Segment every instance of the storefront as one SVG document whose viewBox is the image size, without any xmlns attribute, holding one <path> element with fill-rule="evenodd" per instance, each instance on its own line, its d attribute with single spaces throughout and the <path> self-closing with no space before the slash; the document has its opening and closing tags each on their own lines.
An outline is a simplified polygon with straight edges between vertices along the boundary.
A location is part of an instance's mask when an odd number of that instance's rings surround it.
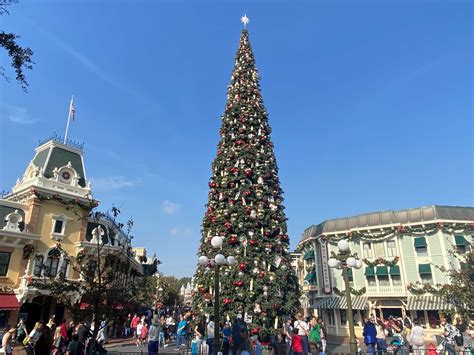
<svg viewBox="0 0 474 355">
<path fill-rule="evenodd" d="M 18 319 L 19 315 L 20 305 L 11 285 L 9 284 L 0 284 L 0 329 L 3 330 L 11 326 L 16 326 Z"/>
</svg>

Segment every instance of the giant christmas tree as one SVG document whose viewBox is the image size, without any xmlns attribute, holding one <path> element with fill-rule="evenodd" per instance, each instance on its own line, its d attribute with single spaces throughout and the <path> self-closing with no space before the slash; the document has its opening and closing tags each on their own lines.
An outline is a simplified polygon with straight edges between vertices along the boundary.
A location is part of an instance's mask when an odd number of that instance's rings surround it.
<svg viewBox="0 0 474 355">
<path fill-rule="evenodd" d="M 275 325 L 284 315 L 293 315 L 299 306 L 299 285 L 290 265 L 289 254 L 289 241 L 277 166 L 270 137 L 271 129 L 268 123 L 268 115 L 263 103 L 259 85 L 259 77 L 249 40 L 248 31 L 243 29 L 227 96 L 227 102 L 222 119 L 217 155 L 212 165 L 212 175 L 210 179 L 207 209 L 202 224 L 202 237 L 198 255 L 213 256 L 219 254 L 235 256 L 238 263 L 234 266 L 225 266 L 220 269 L 221 293 L 221 321 L 227 318 L 234 319 L 238 313 L 243 314 L 250 323 L 249 327 L 253 334 L 265 335 L 271 332 Z M 201 313 L 213 314 L 214 268 L 209 262 L 208 267 L 198 266 L 195 276 L 196 292 L 193 305 L 195 310 Z M 215 250 L 209 241 L 216 236 L 224 237 L 221 250 Z"/>
</svg>

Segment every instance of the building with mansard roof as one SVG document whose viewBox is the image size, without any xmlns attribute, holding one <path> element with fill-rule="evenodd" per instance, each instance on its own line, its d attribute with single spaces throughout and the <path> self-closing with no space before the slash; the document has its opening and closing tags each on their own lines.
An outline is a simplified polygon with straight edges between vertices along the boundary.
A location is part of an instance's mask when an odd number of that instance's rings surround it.
<svg viewBox="0 0 474 355">
<path fill-rule="evenodd" d="M 69 141 L 65 142 L 56 136 L 43 142 L 36 148 L 34 157 L 28 164 L 22 177 L 17 180 L 10 193 L 0 199 L 0 329 L 17 323 L 19 318 L 26 319 L 29 328 L 37 320 L 47 320 L 54 315 L 58 321 L 65 316 L 65 308 L 51 291 L 34 287 L 35 280 L 62 275 L 71 280 L 80 280 L 81 276 L 72 266 L 73 261 L 79 262 L 81 257 L 99 245 L 105 252 L 120 255 L 120 262 L 127 265 L 126 272 L 119 277 L 124 286 L 134 282 L 151 270 L 154 265 L 136 257 L 132 249 L 131 239 L 114 217 L 107 214 L 96 216 L 89 216 L 92 207 L 96 207 L 99 203 L 92 195 L 92 190 L 86 174 L 83 146 Z M 70 297 L 77 302 L 85 302 L 79 293 Z"/>
<path fill-rule="evenodd" d="M 363 267 L 359 269 L 349 269 L 350 286 L 361 294 L 352 296 L 353 311 L 356 322 L 356 334 L 361 335 L 363 317 L 369 314 L 383 315 L 386 319 L 389 315 L 421 320 L 429 331 L 438 332 L 436 322 L 445 304 L 440 297 L 428 294 L 418 296 L 408 291 L 409 284 L 445 284 L 449 282 L 447 276 L 438 267 L 459 269 L 462 265 L 447 252 L 455 248 L 462 254 L 470 249 L 473 241 L 474 229 L 474 207 L 440 206 L 432 206 L 394 211 L 383 211 L 327 220 L 306 229 L 298 246 L 298 250 L 302 251 L 299 273 L 304 298 L 308 300 L 306 304 L 306 313 L 320 315 L 324 320 L 331 335 L 348 335 L 347 310 L 347 302 L 341 291 L 346 289 L 339 269 L 329 269 L 327 261 L 332 252 L 337 253 L 337 241 L 344 239 L 349 241 L 351 252 L 356 253 L 363 261 Z"/>
</svg>

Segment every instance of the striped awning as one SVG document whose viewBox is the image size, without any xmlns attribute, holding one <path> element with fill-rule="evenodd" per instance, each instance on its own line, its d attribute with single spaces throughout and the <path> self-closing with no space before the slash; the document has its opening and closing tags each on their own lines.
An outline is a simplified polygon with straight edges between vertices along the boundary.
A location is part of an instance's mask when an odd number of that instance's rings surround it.
<svg viewBox="0 0 474 355">
<path fill-rule="evenodd" d="M 447 305 L 443 300 L 443 298 L 439 296 L 409 296 L 407 301 L 407 305 L 406 310 L 444 310 Z"/>
<path fill-rule="evenodd" d="M 347 302 L 345 297 L 333 296 L 334 297 L 329 297 L 322 299 L 312 306 L 313 308 L 324 309 L 347 309 Z M 352 309 L 362 310 L 367 309 L 368 297 L 360 296 L 352 296 L 351 301 L 352 299 Z"/>
</svg>

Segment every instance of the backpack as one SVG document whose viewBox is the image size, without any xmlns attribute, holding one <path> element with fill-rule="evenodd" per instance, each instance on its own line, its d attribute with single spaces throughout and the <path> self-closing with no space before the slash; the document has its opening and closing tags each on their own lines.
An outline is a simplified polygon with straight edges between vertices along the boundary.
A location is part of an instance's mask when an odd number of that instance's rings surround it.
<svg viewBox="0 0 474 355">
<path fill-rule="evenodd" d="M 314 343 L 316 343 L 320 341 L 321 340 L 321 336 L 320 329 L 319 325 L 317 325 L 311 329 L 309 333 L 309 342 Z"/>
</svg>

